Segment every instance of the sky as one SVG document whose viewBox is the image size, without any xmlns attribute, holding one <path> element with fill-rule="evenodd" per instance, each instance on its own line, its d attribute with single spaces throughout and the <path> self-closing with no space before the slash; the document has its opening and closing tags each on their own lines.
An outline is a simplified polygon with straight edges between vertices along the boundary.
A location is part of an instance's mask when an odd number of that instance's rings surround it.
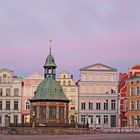
<svg viewBox="0 0 140 140">
<path fill-rule="evenodd" d="M 71 74 L 73 74 L 76 79 L 79 79 L 79 69 L 96 63 L 101 63 L 112 67 L 118 69 L 118 72 L 127 72 L 128 68 L 136 64 L 140 64 L 140 0 L 0 0 L 0 68 L 7 68 L 13 70 L 15 74 L 21 77 L 29 75 L 34 71 L 38 71 L 43 74 L 43 67 L 46 58 L 49 52 L 49 48 L 48 44 L 49 40 L 52 40 L 52 53 L 58 66 L 57 71 L 58 76 L 61 71 L 66 70 Z"/>
</svg>

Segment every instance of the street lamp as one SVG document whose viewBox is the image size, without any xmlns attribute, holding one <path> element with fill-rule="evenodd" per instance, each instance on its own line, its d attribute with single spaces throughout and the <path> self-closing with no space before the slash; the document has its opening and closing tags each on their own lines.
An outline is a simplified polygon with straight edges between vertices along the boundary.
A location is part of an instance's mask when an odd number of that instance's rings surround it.
<svg viewBox="0 0 140 140">
<path fill-rule="evenodd" d="M 89 125 L 88 121 L 89 115 L 87 113 L 86 118 L 87 120 L 86 123 L 87 121 L 86 125 L 88 129 Z"/>
<path fill-rule="evenodd" d="M 78 116 L 78 113 L 75 113 L 75 127 L 78 128 L 78 124 L 77 120 Z"/>
<path fill-rule="evenodd" d="M 35 127 L 35 111 L 33 111 L 32 114 L 33 119 L 32 123 L 32 127 Z"/>
</svg>

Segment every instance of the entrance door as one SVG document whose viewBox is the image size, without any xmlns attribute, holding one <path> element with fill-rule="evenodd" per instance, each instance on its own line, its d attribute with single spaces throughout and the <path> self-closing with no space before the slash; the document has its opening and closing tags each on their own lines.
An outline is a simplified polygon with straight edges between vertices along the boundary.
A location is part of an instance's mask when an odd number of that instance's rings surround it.
<svg viewBox="0 0 140 140">
<path fill-rule="evenodd" d="M 116 120 L 116 115 L 111 115 L 111 127 L 116 127 L 116 122 L 117 118 Z"/>
</svg>

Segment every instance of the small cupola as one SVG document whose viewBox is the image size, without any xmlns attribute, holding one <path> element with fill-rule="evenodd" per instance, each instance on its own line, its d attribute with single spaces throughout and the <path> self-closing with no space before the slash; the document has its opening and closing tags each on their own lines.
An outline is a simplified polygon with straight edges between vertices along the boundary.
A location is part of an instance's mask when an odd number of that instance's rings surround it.
<svg viewBox="0 0 140 140">
<path fill-rule="evenodd" d="M 46 59 L 46 61 L 43 67 L 44 67 L 44 76 L 45 78 L 50 77 L 50 76 L 55 78 L 56 73 L 55 70 L 57 67 L 55 63 L 55 61 L 53 55 L 51 53 L 51 49 L 52 45 L 51 47 L 52 41 L 50 40 L 49 42 L 50 52 Z"/>
</svg>

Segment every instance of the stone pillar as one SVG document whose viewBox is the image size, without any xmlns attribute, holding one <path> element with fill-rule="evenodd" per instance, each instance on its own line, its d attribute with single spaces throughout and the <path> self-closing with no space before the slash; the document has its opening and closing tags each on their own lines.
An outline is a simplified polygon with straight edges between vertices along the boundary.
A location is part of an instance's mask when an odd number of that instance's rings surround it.
<svg viewBox="0 0 140 140">
<path fill-rule="evenodd" d="M 36 118 L 39 119 L 39 109 L 40 109 L 38 105 L 36 108 L 36 112 L 35 110 L 36 114 Z"/>
<path fill-rule="evenodd" d="M 59 106 L 57 104 L 56 109 L 56 119 L 59 120 Z"/>
</svg>

